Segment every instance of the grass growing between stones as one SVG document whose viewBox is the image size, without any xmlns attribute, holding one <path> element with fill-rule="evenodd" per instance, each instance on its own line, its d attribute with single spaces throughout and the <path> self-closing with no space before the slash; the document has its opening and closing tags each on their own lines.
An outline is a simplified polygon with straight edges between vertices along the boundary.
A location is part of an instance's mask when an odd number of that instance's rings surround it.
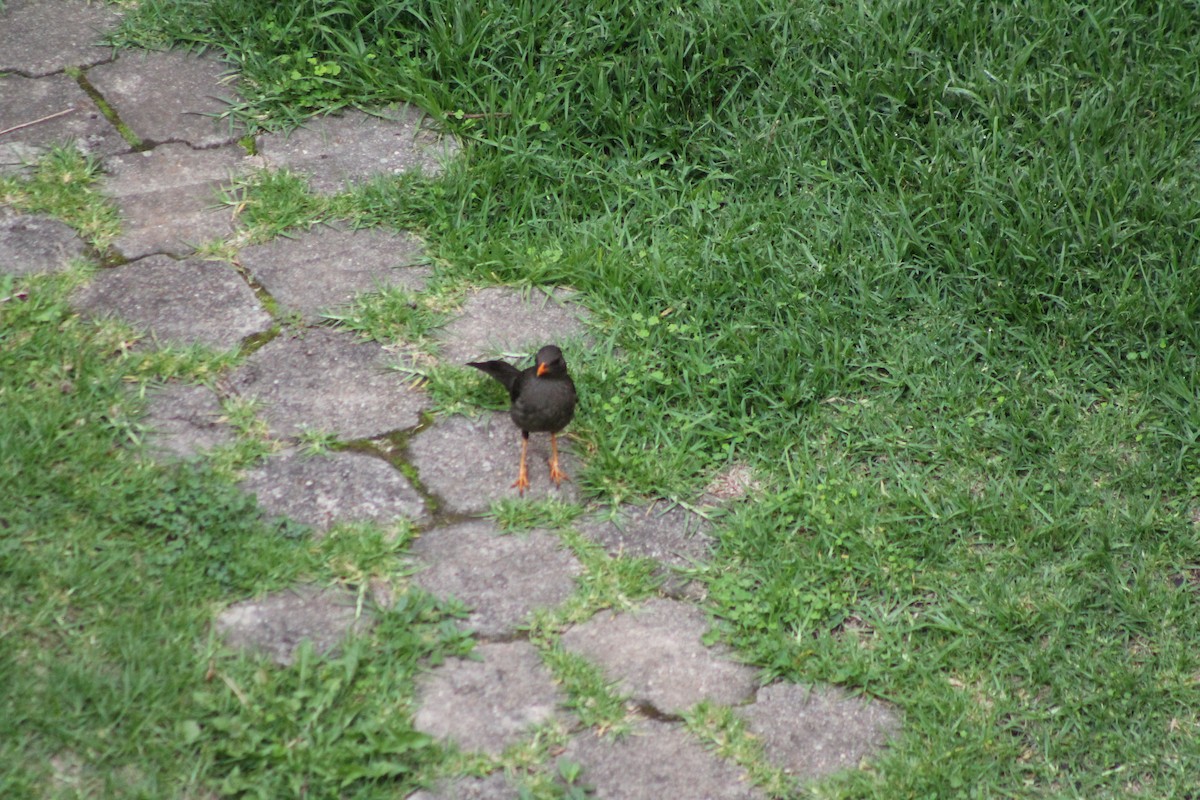
<svg viewBox="0 0 1200 800">
<path fill-rule="evenodd" d="M 128 41 L 211 45 L 243 70 L 248 121 L 280 126 L 325 109 L 409 98 L 464 137 L 466 152 L 437 182 L 405 178 L 356 194 L 356 219 L 419 229 L 446 276 L 463 282 L 574 286 L 593 310 L 597 350 L 568 353 L 583 399 L 574 429 L 588 449 L 582 485 L 608 499 L 651 494 L 688 500 L 728 463 L 747 465 L 763 482 L 759 494 L 721 520 L 717 561 L 705 577 L 724 635 L 745 657 L 784 679 L 833 682 L 893 701 L 904 713 L 904 734 L 871 768 L 817 786 L 820 797 L 1173 797 L 1193 790 L 1200 765 L 1198 438 L 1200 86 L 1194 64 L 1200 23 L 1194 4 L 793 3 L 776 0 L 585 5 L 509 2 L 387 4 L 354 0 L 319 9 L 259 0 L 147 0 L 126 17 Z M 256 527 L 214 478 L 149 471 L 119 455 L 134 414 L 116 388 L 127 372 L 112 343 L 65 312 L 56 281 L 34 279 L 29 302 L 2 304 L 3 480 L 3 632 L 16 646 L 0 648 L 0 777 L 15 794 L 42 787 L 50 764 L 102 764 L 97 780 L 157 797 L 247 774 L 274 746 L 219 752 L 189 699 L 207 670 L 196 648 L 213 602 L 322 569 L 299 542 Z M 267 711 L 320 692 L 298 672 L 257 684 L 248 665 L 235 684 Z M 61 198 L 33 202 L 108 237 L 113 231 Z M 394 654 L 384 641 L 373 675 L 398 670 L 425 644 Z M 363 715 L 404 706 L 394 675 L 378 696 Z M 395 762 L 416 767 L 439 756 L 415 746 Z M 220 714 L 244 720 L 236 693 L 222 693 Z M 221 535 L 206 545 L 183 534 L 203 522 Z M 317 764 L 353 761 L 332 744 Z M 309 731 L 348 730 L 343 716 Z M 162 496 L 193 498 L 169 513 Z M 363 674 L 333 663 L 329 676 Z M 280 734 L 290 724 L 253 719 Z"/>
</svg>

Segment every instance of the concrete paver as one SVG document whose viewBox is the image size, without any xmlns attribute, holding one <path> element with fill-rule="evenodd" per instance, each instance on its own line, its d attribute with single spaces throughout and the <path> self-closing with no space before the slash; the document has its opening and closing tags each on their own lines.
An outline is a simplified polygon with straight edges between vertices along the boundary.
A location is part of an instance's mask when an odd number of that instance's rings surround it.
<svg viewBox="0 0 1200 800">
<path fill-rule="evenodd" d="M 556 290 L 548 294 L 540 291 L 524 291 L 508 287 L 491 287 L 474 292 L 464 301 L 460 314 L 445 326 L 439 334 L 441 361 L 457 364 L 515 353 L 532 354 L 545 344 L 562 344 L 565 339 L 583 336 L 587 311 L 573 301 L 574 292 Z M 572 363 L 569 350 L 565 353 L 568 365 Z"/>
<path fill-rule="evenodd" d="M 749 783 L 746 774 L 733 763 L 724 761 L 708 751 L 679 725 L 646 719 L 629 734 L 618 739 L 600 737 L 588 730 L 573 736 L 562 757 L 583 766 L 581 783 L 592 786 L 596 800 L 664 800 L 668 798 L 694 798 L 698 800 L 765 800 L 766 795 Z"/>
<path fill-rule="evenodd" d="M 761 739 L 769 760 L 792 775 L 805 780 L 819 779 L 842 770 L 859 767 L 862 760 L 875 753 L 899 732 L 900 722 L 897 714 L 886 703 L 851 697 L 835 687 L 776 683 L 759 688 L 755 703 L 734 710 L 746 719 L 749 732 Z"/>
<path fill-rule="evenodd" d="M 361 453 L 341 452 L 307 455 L 294 449 L 270 456 L 261 466 L 249 471 L 241 484 L 243 490 L 255 494 L 261 507 L 273 516 L 286 516 L 322 532 L 338 522 L 372 522 L 389 525 L 401 520 L 420 521 L 425 515 L 424 502 L 400 471 L 379 458 Z"/>
<path fill-rule="evenodd" d="M 653 559 L 663 565 L 655 571 L 663 580 L 664 591 L 671 595 L 696 594 L 702 590 L 692 586 L 675 570 L 691 567 L 708 560 L 713 543 L 710 524 L 702 517 L 679 505 L 657 504 L 652 503 L 644 508 L 626 504 L 616 512 L 586 517 L 574 524 L 580 533 L 603 547 L 609 555 Z"/>
<path fill-rule="evenodd" d="M 374 622 L 370 610 L 359 606 L 355 593 L 342 589 L 303 585 L 258 599 L 244 601 L 231 605 L 216 617 L 215 627 L 231 648 L 261 653 L 281 665 L 290 665 L 301 642 L 308 640 L 318 654 L 333 654 L 347 634 L 364 631 Z"/>
<path fill-rule="evenodd" d="M 0 28 L 4 32 L 0 39 L 0 72 L 10 72 L 33 77 L 48 75 L 70 67 L 89 66 L 105 62 L 113 57 L 112 49 L 98 45 L 101 37 L 119 22 L 120 14 L 112 5 L 81 0 L 57 0 L 50 2 L 35 0 L 8 0 L 0 10 Z"/>
<path fill-rule="evenodd" d="M 464 625 L 489 638 L 512 635 L 534 609 L 555 607 L 565 601 L 575 589 L 575 578 L 583 568 L 554 534 L 539 530 L 503 535 L 492 522 L 479 521 L 456 524 L 424 533 L 412 545 L 410 553 L 420 568 L 412 580 L 426 591 L 442 597 L 454 597 L 472 609 Z"/>
<path fill-rule="evenodd" d="M 67 267 L 72 259 L 83 257 L 87 254 L 87 247 L 71 227 L 56 219 L 42 214 L 22 214 L 0 206 L 0 273 L 20 275 L 61 271 Z"/>
<path fill-rule="evenodd" d="M 378 229 L 352 230 L 343 225 L 321 225 L 311 230 L 276 238 L 264 244 L 245 247 L 240 251 L 239 261 L 279 304 L 282 311 L 300 313 L 306 321 L 316 321 L 323 311 L 335 310 L 350 301 L 355 295 L 388 286 L 399 286 L 411 291 L 420 291 L 433 270 L 420 265 L 425 259 L 423 246 L 413 235 Z"/>
<path fill-rule="evenodd" d="M 183 345 L 200 344 L 219 349 L 235 348 L 248 336 L 265 332 L 272 324 L 271 318 L 258 302 L 248 285 L 228 265 L 196 259 L 177 261 L 166 256 L 152 256 L 119 267 L 97 271 L 91 282 L 75 294 L 74 305 L 89 317 L 115 316 L 147 331 L 157 343 Z"/>
<path fill-rule="evenodd" d="M 512 484 L 517 478 L 522 435 L 505 412 L 494 412 L 474 419 L 458 416 L 439 420 L 429 429 L 415 436 L 409 448 L 409 455 L 422 483 L 443 502 L 446 509 L 458 514 L 475 514 L 487 511 L 493 501 L 519 496 Z M 530 485 L 524 496 L 529 499 L 557 498 L 567 502 L 576 502 L 581 496 L 575 483 L 569 480 L 556 487 L 550 480 L 547 466 L 550 455 L 549 434 L 534 434 L 530 436 L 527 460 Z M 559 436 L 560 466 L 570 475 L 577 474 L 579 464 L 566 438 Z"/>
<path fill-rule="evenodd" d="M 234 143 L 245 134 L 245 128 L 234 120 L 220 117 L 237 98 L 236 81 L 229 66 L 213 56 L 174 51 L 160 52 L 125 51 L 112 62 L 89 69 L 87 79 L 114 110 L 118 118 L 145 144 L 169 142 L 185 142 L 196 149 Z"/>
<path fill-rule="evenodd" d="M 734 661 L 722 646 L 706 647 L 701 640 L 709 626 L 704 613 L 694 605 L 668 599 L 654 599 L 635 611 L 620 613 L 602 612 L 565 632 L 561 638 L 562 647 L 581 655 L 601 666 L 609 677 L 620 681 L 622 693 L 630 694 L 635 701 L 650 705 L 661 714 L 678 715 L 704 699 L 729 706 L 749 699 L 757 685 L 757 670 Z"/>
<path fill-rule="evenodd" d="M 495 772 L 483 778 L 461 778 L 457 780 L 442 782 L 430 790 L 422 790 L 410 795 L 408 800 L 512 800 L 519 796 L 519 789 L 501 772 Z"/>
<path fill-rule="evenodd" d="M 560 715 L 559 706 L 566 700 L 532 645 L 527 642 L 518 642 L 484 644 L 476 647 L 473 654 L 478 660 L 452 658 L 419 678 L 417 684 L 417 709 L 413 722 L 417 729 L 439 738 L 450 738 L 463 749 L 496 755 L 519 740 L 533 727 Z"/>
<path fill-rule="evenodd" d="M 416 426 L 430 402 L 424 391 L 411 387 L 400 372 L 387 368 L 398 359 L 376 342 L 366 341 L 350 333 L 319 327 L 296 331 L 287 331 L 249 356 L 230 378 L 231 389 L 243 396 L 259 400 L 263 405 L 262 414 L 274 435 L 286 437 L 297 436 L 307 430 L 330 432 L 342 440 L 364 439 Z"/>
<path fill-rule="evenodd" d="M 102 183 L 102 191 L 114 199 L 122 215 L 123 229 L 113 247 L 129 260 L 157 253 L 179 256 L 189 255 L 200 244 L 229 237 L 234 229 L 234 210 L 219 204 L 218 190 L 246 165 L 245 151 L 235 145 L 201 151 L 194 150 L 185 143 L 169 143 L 148 151 L 116 156 L 105 160 L 106 176 Z"/>
<path fill-rule="evenodd" d="M 458 150 L 452 138 L 440 136 L 430 126 L 430 121 L 416 106 L 402 105 L 394 108 L 380 109 L 369 115 L 360 111 L 350 111 L 341 115 L 315 118 L 292 132 L 264 134 L 258 137 L 258 151 L 272 168 L 286 167 L 294 172 L 305 176 L 313 191 L 322 194 L 333 194 L 348 190 L 380 174 L 392 175 L 419 170 L 429 176 L 439 174 L 442 162 Z"/>
<path fill-rule="evenodd" d="M 233 429 L 223 422 L 224 411 L 215 393 L 206 386 L 172 383 L 149 392 L 145 424 L 149 430 L 146 439 L 147 451 L 152 457 L 162 460 L 189 459 L 221 445 L 232 444 L 236 439 Z"/>
<path fill-rule="evenodd" d="M 82 154 L 100 157 L 128 151 L 131 147 L 74 79 L 62 73 L 40 78 L 30 78 L 9 74 L 0 77 L 0 130 L 9 130 L 0 139 L 0 174 L 15 174 L 29 171 L 29 166 L 53 145 L 71 142 Z M 0 14 L 0 27 L 4 18 Z"/>
</svg>

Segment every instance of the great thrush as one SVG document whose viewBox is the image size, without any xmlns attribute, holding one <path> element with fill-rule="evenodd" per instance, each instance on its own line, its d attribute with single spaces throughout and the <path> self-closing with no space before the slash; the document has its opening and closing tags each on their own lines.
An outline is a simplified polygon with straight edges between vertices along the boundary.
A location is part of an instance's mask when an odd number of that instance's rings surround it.
<svg viewBox="0 0 1200 800">
<path fill-rule="evenodd" d="M 577 397 L 574 385 L 569 375 L 562 351 L 556 345 L 546 345 L 537 352 L 534 366 L 520 370 L 507 362 L 498 360 L 467 363 L 499 381 L 508 390 L 511 402 L 510 417 L 523 434 L 518 477 L 514 485 L 522 496 L 529 484 L 526 463 L 529 436 L 531 432 L 549 432 L 551 436 L 550 476 L 556 486 L 570 477 L 558 467 L 557 435 L 573 418 Z"/>
</svg>

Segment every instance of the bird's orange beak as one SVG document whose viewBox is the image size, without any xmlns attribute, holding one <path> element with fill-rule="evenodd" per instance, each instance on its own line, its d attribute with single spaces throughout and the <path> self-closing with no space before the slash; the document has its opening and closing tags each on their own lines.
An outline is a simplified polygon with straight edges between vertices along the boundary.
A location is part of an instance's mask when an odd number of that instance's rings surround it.
<svg viewBox="0 0 1200 800">
<path fill-rule="evenodd" d="M 541 363 L 537 365 L 536 375 L 541 378 L 548 371 L 548 367 L 545 363 Z"/>
</svg>

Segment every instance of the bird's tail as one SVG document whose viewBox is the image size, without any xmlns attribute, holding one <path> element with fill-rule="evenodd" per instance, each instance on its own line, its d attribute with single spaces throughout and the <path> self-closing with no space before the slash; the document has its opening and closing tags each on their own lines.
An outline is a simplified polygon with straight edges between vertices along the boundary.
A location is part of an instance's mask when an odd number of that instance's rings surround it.
<svg viewBox="0 0 1200 800">
<path fill-rule="evenodd" d="M 467 365 L 478 369 L 494 378 L 502 384 L 511 392 L 515 383 L 521 374 L 520 370 L 507 362 L 498 360 L 479 362 L 468 362 Z"/>
</svg>

